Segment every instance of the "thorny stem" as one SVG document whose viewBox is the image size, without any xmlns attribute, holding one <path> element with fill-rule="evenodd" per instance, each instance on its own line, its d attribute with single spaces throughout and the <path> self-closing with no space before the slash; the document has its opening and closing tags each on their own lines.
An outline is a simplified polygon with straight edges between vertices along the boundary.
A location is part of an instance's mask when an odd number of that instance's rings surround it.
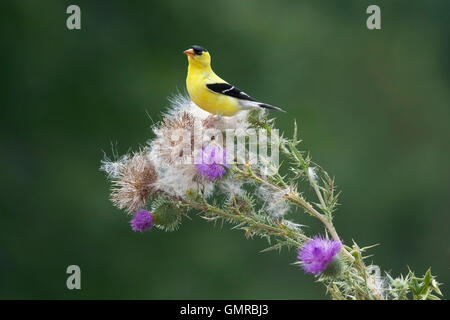
<svg viewBox="0 0 450 320">
<path fill-rule="evenodd" d="M 322 206 L 322 208 L 326 208 L 326 205 L 321 192 L 320 191 L 319 187 L 316 181 L 313 181 L 315 180 L 310 178 L 308 173 L 309 180 L 313 187 L 316 194 L 319 199 L 320 202 Z M 311 161 L 314 165 L 323 171 L 324 171 L 319 165 Z"/>
<path fill-rule="evenodd" d="M 303 240 L 308 240 L 308 237 L 304 235 L 299 233 L 295 233 L 290 230 L 279 228 L 253 220 L 243 215 L 230 213 L 225 210 L 209 204 L 205 203 L 201 204 L 197 202 L 191 201 L 181 198 L 177 198 L 177 200 L 182 202 L 186 205 L 206 213 L 210 212 L 218 215 L 225 219 L 232 219 L 239 222 L 247 224 L 255 228 L 265 231 L 270 234 L 278 236 L 284 238 L 289 242 L 296 246 L 302 245 L 299 241 L 295 240 L 295 238 L 300 238 Z"/>
<path fill-rule="evenodd" d="M 338 235 L 333 225 L 329 221 L 325 215 L 320 213 L 312 207 L 312 205 L 299 196 L 295 191 L 290 191 L 283 196 L 294 204 L 300 206 L 306 210 L 310 214 L 320 220 L 324 225 L 334 240 L 341 242 L 341 240 Z M 271 188 L 276 191 L 282 191 L 283 189 L 275 185 L 270 183 L 254 174 L 254 173 L 249 166 L 246 166 L 247 170 L 242 170 L 236 167 L 233 169 L 238 173 L 254 180 Z M 356 259 L 342 246 L 342 251 L 351 262 L 352 262 Z"/>
<path fill-rule="evenodd" d="M 312 207 L 312 205 L 307 202 L 296 193 L 287 194 L 287 199 L 291 201 L 292 203 L 300 205 L 302 207 L 309 213 L 321 221 L 324 225 L 334 240 L 341 242 L 341 240 L 336 231 L 334 226 L 329 221 L 326 216 L 320 213 Z M 354 258 L 343 246 L 341 250 L 349 259 L 352 263 L 354 260 Z"/>
<path fill-rule="evenodd" d="M 341 242 L 341 240 L 333 224 L 328 220 L 327 216 L 317 211 L 310 203 L 305 200 L 296 192 L 292 190 L 290 190 L 283 196 L 292 203 L 301 207 L 307 211 L 311 215 L 319 219 L 328 231 L 334 240 Z M 284 189 L 263 179 L 255 174 L 252 170 L 250 166 L 246 165 L 244 170 L 239 169 L 238 167 L 234 167 L 234 171 L 239 174 L 269 187 L 275 191 L 282 191 Z M 374 286 L 371 277 L 367 274 L 365 266 L 361 259 L 358 259 L 357 264 L 357 268 L 363 276 L 365 281 L 375 297 L 380 300 L 384 299 L 383 297 Z M 343 253 L 351 263 L 355 262 L 355 257 L 343 246 L 341 250 Z M 318 189 L 317 191 L 319 199 L 324 207 L 324 202 Z M 287 185 L 281 180 L 283 186 Z"/>
<path fill-rule="evenodd" d="M 319 200 L 322 207 L 322 208 L 326 208 L 326 206 L 324 200 L 317 184 L 313 181 L 311 181 L 311 183 L 316 194 Z"/>
<path fill-rule="evenodd" d="M 366 284 L 368 288 L 372 290 L 372 292 L 377 299 L 380 300 L 384 300 L 383 296 L 382 295 L 376 287 L 373 278 L 367 273 L 367 269 L 363 261 L 362 257 L 359 253 L 360 252 L 359 248 L 358 248 L 355 243 L 354 247 L 358 253 L 358 256 L 357 262 L 355 265 L 359 272 L 363 277 Z"/>
</svg>

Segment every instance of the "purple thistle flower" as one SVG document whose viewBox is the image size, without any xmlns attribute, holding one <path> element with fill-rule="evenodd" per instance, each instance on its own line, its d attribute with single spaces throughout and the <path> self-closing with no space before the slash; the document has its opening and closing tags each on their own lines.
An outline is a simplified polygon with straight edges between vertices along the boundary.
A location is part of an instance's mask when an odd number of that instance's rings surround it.
<svg viewBox="0 0 450 320">
<path fill-rule="evenodd" d="M 230 167 L 230 165 L 226 163 L 226 150 L 219 146 L 214 144 L 211 144 L 205 147 L 199 155 L 196 162 L 197 169 L 200 174 L 206 177 L 211 180 L 216 179 L 221 179 L 226 172 L 226 169 Z"/>
<path fill-rule="evenodd" d="M 299 248 L 298 255 L 297 259 L 301 261 L 303 269 L 308 273 L 319 274 L 325 270 L 330 262 L 332 262 L 341 248 L 341 243 L 338 241 L 325 239 L 320 236 L 315 236 L 313 239 L 309 240 L 305 243 Z"/>
<path fill-rule="evenodd" d="M 130 222 L 133 231 L 144 231 L 151 228 L 153 225 L 153 214 L 146 210 L 142 209 L 136 212 L 136 213 Z"/>
</svg>

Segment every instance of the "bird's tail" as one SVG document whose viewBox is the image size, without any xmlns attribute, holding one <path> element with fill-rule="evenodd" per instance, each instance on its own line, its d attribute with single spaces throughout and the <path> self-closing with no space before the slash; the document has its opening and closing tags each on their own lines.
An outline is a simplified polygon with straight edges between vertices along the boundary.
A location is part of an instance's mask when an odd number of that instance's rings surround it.
<svg viewBox="0 0 450 320">
<path fill-rule="evenodd" d="M 258 106 L 263 108 L 275 110 L 282 112 L 287 112 L 282 109 L 278 107 L 267 104 L 262 103 L 258 103 Z"/>
</svg>

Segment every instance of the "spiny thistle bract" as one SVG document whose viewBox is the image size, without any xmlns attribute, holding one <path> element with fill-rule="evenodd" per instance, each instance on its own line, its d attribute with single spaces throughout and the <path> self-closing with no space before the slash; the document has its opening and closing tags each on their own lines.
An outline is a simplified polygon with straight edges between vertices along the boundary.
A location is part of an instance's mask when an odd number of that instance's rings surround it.
<svg viewBox="0 0 450 320">
<path fill-rule="evenodd" d="M 251 216 L 254 215 L 254 211 L 255 201 L 250 195 L 245 192 L 243 192 L 239 194 L 233 193 L 230 194 L 226 204 L 227 207 L 236 212 L 238 212 L 243 215 L 247 215 Z"/>
<path fill-rule="evenodd" d="M 313 163 L 308 153 L 298 149 L 297 127 L 294 122 L 294 136 L 290 139 L 279 136 L 273 120 L 268 118 L 265 112 L 260 110 L 242 111 L 232 117 L 216 117 L 197 107 L 189 98 L 178 94 L 170 100 L 172 106 L 163 116 L 162 121 L 153 127 L 155 137 L 147 142 L 147 146 L 137 152 L 112 160 L 104 158 L 101 167 L 111 181 L 111 200 L 116 207 L 134 215 L 130 223 L 133 230 L 140 231 L 149 230 L 154 224 L 157 228 L 167 231 L 177 230 L 185 216 L 190 212 L 196 212 L 208 221 L 225 221 L 234 225 L 234 229 L 242 230 L 247 238 L 257 236 L 267 239 L 270 245 L 263 252 L 293 248 L 298 251 L 298 264 L 307 272 L 315 275 L 317 281 L 323 283 L 333 299 L 438 299 L 441 294 L 438 283 L 429 269 L 423 277 L 418 277 L 410 270 L 406 277 L 393 277 L 387 273 L 382 274 L 378 266 L 366 263 L 364 255 L 370 247 L 360 247 L 355 243 L 349 247 L 342 242 L 333 224 L 333 220 L 339 196 L 334 180 L 318 165 Z M 307 214 L 319 220 L 326 230 L 326 237 L 309 236 L 304 233 L 303 225 L 286 218 L 287 213 L 294 213 L 296 208 L 300 208 Z M 269 157 L 263 151 L 269 148 L 273 154 L 280 149 L 288 161 L 282 161 L 283 166 L 278 166 L 277 158 Z M 310 202 L 302 196 L 309 190 L 317 197 Z M 235 140 L 243 142 L 244 152 L 234 145 Z M 228 138 L 229 131 L 236 133 L 236 137 Z M 253 139 L 256 132 L 259 137 Z"/>
<path fill-rule="evenodd" d="M 181 223 L 183 212 L 179 205 L 168 197 L 164 196 L 159 196 L 152 202 L 154 217 L 154 222 L 157 227 L 163 230 L 168 231 L 172 231 L 177 230 Z"/>
</svg>

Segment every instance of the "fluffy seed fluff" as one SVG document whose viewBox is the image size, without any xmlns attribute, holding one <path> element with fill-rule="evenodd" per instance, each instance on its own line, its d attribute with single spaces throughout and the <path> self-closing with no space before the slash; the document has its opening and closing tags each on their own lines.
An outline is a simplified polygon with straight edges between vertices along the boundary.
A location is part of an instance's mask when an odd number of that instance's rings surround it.
<svg viewBox="0 0 450 320">
<path fill-rule="evenodd" d="M 310 180 L 312 182 L 316 184 L 317 184 L 318 180 L 318 177 L 316 171 L 314 167 L 308 167 L 308 177 Z"/>
<path fill-rule="evenodd" d="M 289 188 L 278 191 L 274 191 L 262 184 L 258 189 L 258 197 L 265 201 L 264 209 L 268 213 L 273 217 L 278 218 L 282 217 L 287 214 L 291 207 L 289 203 L 285 198 L 285 194 L 289 193 Z"/>
<path fill-rule="evenodd" d="M 101 169 L 105 171 L 112 180 L 111 199 L 114 205 L 120 209 L 125 209 L 131 214 L 144 206 L 149 198 L 155 191 L 155 184 L 158 179 L 158 175 L 154 166 L 148 154 L 148 149 L 144 148 L 128 157 L 124 157 L 114 162 L 106 159 L 102 163 Z"/>
<path fill-rule="evenodd" d="M 229 194 L 235 194 L 239 195 L 245 192 L 243 188 L 244 183 L 243 180 L 233 179 L 226 179 L 219 185 L 222 192 L 228 195 Z"/>
<path fill-rule="evenodd" d="M 213 179 L 222 177 L 227 167 L 221 165 L 198 168 L 194 161 L 204 153 L 205 148 L 213 142 L 219 145 L 225 139 L 225 131 L 229 129 L 240 130 L 247 130 L 250 126 L 247 120 L 248 112 L 244 111 L 239 113 L 233 117 L 221 117 L 213 116 L 197 106 L 187 97 L 179 94 L 170 99 L 170 109 L 163 115 L 164 120 L 153 128 L 156 138 L 149 142 L 150 150 L 150 157 L 155 166 L 159 179 L 154 185 L 159 189 L 169 194 L 177 196 L 184 197 L 189 189 L 200 190 L 207 196 L 211 195 L 215 187 Z M 214 169 L 209 171 L 205 169 Z"/>
<path fill-rule="evenodd" d="M 229 165 L 210 160 L 218 155 L 226 154 L 221 142 L 225 141 L 226 131 L 232 129 L 237 134 L 251 128 L 248 118 L 249 112 L 244 110 L 232 117 L 222 117 L 214 116 L 198 107 L 188 97 L 179 94 L 170 99 L 170 108 L 163 116 L 163 120 L 152 128 L 156 137 L 148 142 L 148 147 L 134 154 L 124 156 L 116 161 L 106 160 L 102 162 L 102 170 L 106 172 L 112 181 L 112 187 L 111 198 L 115 206 L 131 213 L 144 207 L 149 199 L 156 191 L 178 197 L 185 197 L 189 189 L 200 191 L 206 196 L 210 196 L 218 184 L 216 180 L 222 179 Z M 262 193 L 263 198 L 267 203 L 267 211 L 276 217 L 282 216 L 289 208 L 283 198 L 283 192 L 274 194 L 268 190 Z M 221 189 L 225 191 L 240 192 L 243 183 L 239 182 L 230 184 Z M 199 156 L 205 159 L 205 152 L 207 160 L 196 165 Z"/>
<path fill-rule="evenodd" d="M 368 267 L 367 265 L 368 276 L 367 283 L 369 288 L 375 292 L 380 296 L 386 299 L 388 290 L 387 291 L 388 286 L 388 282 L 386 277 L 381 276 L 381 272 L 379 266 L 375 265 L 369 265 Z"/>
<path fill-rule="evenodd" d="M 194 138 L 193 132 L 195 123 L 195 117 L 190 113 L 186 111 L 176 114 L 169 118 L 165 118 L 160 126 L 153 129 L 157 137 L 151 143 L 155 152 L 159 155 L 160 159 L 169 165 L 176 164 L 183 164 L 189 162 L 192 151 L 193 150 Z"/>
</svg>

